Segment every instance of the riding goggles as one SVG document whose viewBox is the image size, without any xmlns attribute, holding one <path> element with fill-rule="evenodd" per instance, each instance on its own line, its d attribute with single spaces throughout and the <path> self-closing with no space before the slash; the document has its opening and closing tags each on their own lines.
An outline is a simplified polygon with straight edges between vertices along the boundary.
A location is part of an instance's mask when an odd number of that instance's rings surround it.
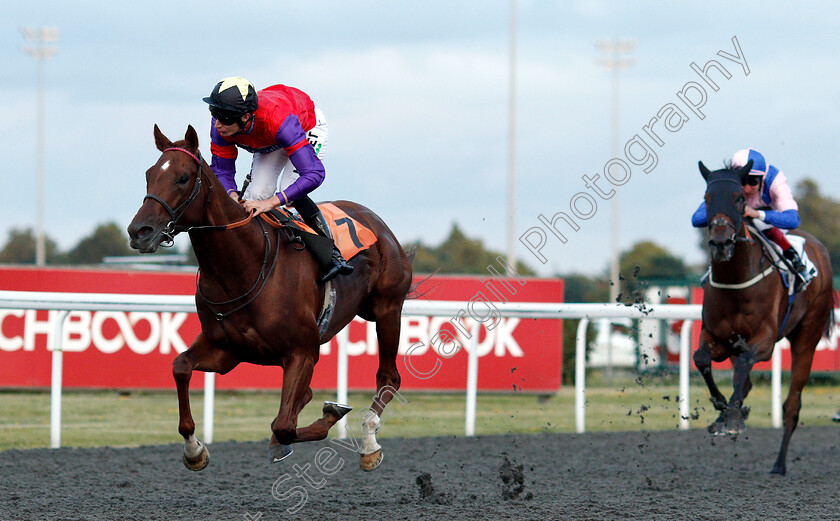
<svg viewBox="0 0 840 521">
<path fill-rule="evenodd" d="M 234 113 L 211 107 L 210 111 L 212 116 L 223 125 L 231 125 L 240 121 L 242 114 Z"/>
<path fill-rule="evenodd" d="M 742 183 L 743 186 L 749 185 L 750 186 L 757 186 L 760 184 L 762 177 L 760 176 L 747 176 L 745 180 Z"/>
</svg>

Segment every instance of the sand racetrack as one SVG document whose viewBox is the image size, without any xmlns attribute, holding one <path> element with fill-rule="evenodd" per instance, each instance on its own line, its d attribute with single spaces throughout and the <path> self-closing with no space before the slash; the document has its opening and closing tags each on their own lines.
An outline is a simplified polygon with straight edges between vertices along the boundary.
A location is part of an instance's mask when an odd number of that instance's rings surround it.
<svg viewBox="0 0 840 521">
<path fill-rule="evenodd" d="M 779 430 L 749 429 L 738 438 L 710 438 L 703 430 L 644 433 L 553 434 L 380 440 L 385 450 L 384 464 L 372 474 L 359 470 L 356 455 L 334 443 L 297 444 L 295 453 L 282 463 L 268 465 L 267 442 L 219 442 L 210 446 L 211 464 L 202 472 L 187 471 L 180 462 L 181 444 L 130 448 L 9 450 L 0 454 L 0 520 L 175 520 L 394 519 L 419 520 L 465 519 L 522 520 L 716 520 L 735 521 L 787 519 L 840 520 L 840 427 L 799 427 L 793 438 L 788 457 L 788 476 L 769 475 L 782 436 Z"/>
</svg>

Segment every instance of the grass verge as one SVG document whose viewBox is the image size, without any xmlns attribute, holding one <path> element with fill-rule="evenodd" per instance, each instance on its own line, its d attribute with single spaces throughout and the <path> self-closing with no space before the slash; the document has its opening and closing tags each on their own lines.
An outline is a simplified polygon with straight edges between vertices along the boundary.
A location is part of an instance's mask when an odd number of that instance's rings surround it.
<svg viewBox="0 0 840 521">
<path fill-rule="evenodd" d="M 62 406 L 62 446 L 124 446 L 179 442 L 177 398 L 173 389 L 169 391 L 64 391 Z M 596 375 L 586 383 L 586 431 L 666 430 L 679 428 L 678 384 L 675 378 L 620 376 L 608 383 Z M 565 387 L 554 395 L 542 397 L 523 393 L 478 394 L 475 429 L 478 435 L 517 433 L 575 432 L 574 387 Z M 463 436 L 465 427 L 465 395 L 404 392 L 405 403 L 395 398 L 384 414 L 380 437 Z M 269 426 L 279 407 L 280 392 L 260 391 L 216 391 L 215 441 L 234 440 L 245 441 L 267 439 L 270 435 Z M 49 447 L 50 395 L 45 391 L 0 391 L 0 450 Z M 807 425 L 826 425 L 840 406 L 840 386 L 815 384 L 805 388 L 800 423 Z M 751 409 L 747 427 L 772 427 L 770 384 L 758 379 L 747 401 Z M 711 406 L 705 385 L 697 378 L 690 387 L 691 428 L 703 428 L 718 416 Z M 336 399 L 333 393 L 318 392 L 301 414 L 300 425 L 307 425 L 320 416 L 322 401 Z M 356 408 L 350 414 L 349 428 L 358 435 L 359 411 L 370 406 L 373 392 L 351 393 L 349 401 Z M 198 437 L 203 436 L 203 392 L 193 391 L 191 397 Z M 728 376 L 719 375 L 719 383 L 728 382 Z M 722 385 L 724 394 L 732 392 Z"/>
</svg>

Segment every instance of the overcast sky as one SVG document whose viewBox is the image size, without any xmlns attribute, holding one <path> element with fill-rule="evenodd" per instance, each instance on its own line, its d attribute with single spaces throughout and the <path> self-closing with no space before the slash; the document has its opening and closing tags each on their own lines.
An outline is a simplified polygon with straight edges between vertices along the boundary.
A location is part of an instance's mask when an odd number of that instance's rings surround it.
<svg viewBox="0 0 840 521">
<path fill-rule="evenodd" d="M 380 214 L 403 242 L 439 243 L 456 222 L 468 236 L 481 238 L 489 248 L 506 249 L 509 1 L 216 1 L 98 1 L 51 2 L 32 0 L 6 4 L 0 26 L 0 96 L 6 133 L 1 142 L 3 194 L 0 209 L 0 244 L 12 227 L 33 227 L 36 217 L 35 106 L 36 64 L 22 52 L 21 26 L 56 26 L 59 30 L 58 53 L 46 63 L 46 229 L 65 250 L 102 223 L 112 221 L 127 226 L 145 194 L 144 172 L 158 157 L 151 132 L 155 122 L 173 140 L 182 138 L 189 123 L 198 129 L 203 153 L 209 157 L 209 115 L 202 99 L 223 76 L 244 76 L 260 88 L 281 82 L 308 92 L 327 116 L 331 132 L 325 158 L 327 177 L 314 199 L 355 199 Z M 840 111 L 840 3 L 809 1 L 807 9 L 791 2 L 574 2 L 519 0 L 518 14 L 516 238 L 540 224 L 539 215 L 571 214 L 570 201 L 588 219 L 577 218 L 578 232 L 559 224 L 568 241 L 565 245 L 549 232 L 541 251 L 545 264 L 520 243 L 516 255 L 544 275 L 561 272 L 604 273 L 610 252 L 610 204 L 585 186 L 582 176 L 602 175 L 596 185 L 604 192 L 615 188 L 620 201 L 620 248 L 648 238 L 693 263 L 702 259 L 689 219 L 705 191 L 696 161 L 717 167 L 738 148 L 756 147 L 794 183 L 807 177 L 816 179 L 823 192 L 840 200 L 836 122 Z M 657 165 L 648 173 L 635 164 L 621 186 L 611 186 L 602 173 L 611 156 L 611 82 L 593 42 L 605 38 L 635 38 L 634 64 L 621 73 L 621 147 L 637 133 L 657 155 Z M 677 95 L 691 81 L 703 86 L 707 97 L 698 117 Z M 688 118 L 677 131 L 650 123 L 670 103 Z M 689 66 L 693 62 L 701 67 L 715 58 L 731 76 L 709 72 L 719 88 L 715 93 Z M 719 50 L 735 56 L 733 37 L 738 39 L 746 67 L 718 55 Z M 250 156 L 243 152 L 238 163 L 239 179 L 248 169 Z M 662 140 L 659 145 L 644 130 L 646 124 Z"/>
</svg>

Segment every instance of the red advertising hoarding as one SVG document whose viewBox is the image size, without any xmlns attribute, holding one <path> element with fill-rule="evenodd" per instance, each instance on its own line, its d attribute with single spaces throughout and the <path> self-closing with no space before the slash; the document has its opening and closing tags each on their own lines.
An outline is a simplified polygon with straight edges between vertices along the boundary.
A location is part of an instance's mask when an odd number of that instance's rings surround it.
<svg viewBox="0 0 840 521">
<path fill-rule="evenodd" d="M 452 345 L 470 346 L 468 336 L 475 318 L 481 322 L 478 346 L 479 361 L 478 386 L 480 390 L 540 392 L 552 392 L 560 388 L 562 360 L 562 321 L 494 317 L 494 310 L 502 310 L 505 302 L 563 302 L 563 284 L 562 280 L 435 276 L 423 283 L 421 299 L 473 302 L 473 306 L 452 317 L 403 316 L 399 363 L 403 390 L 464 390 L 468 357 L 465 349 L 449 356 Z M 201 329 L 196 314 L 160 312 L 71 311 L 65 323 L 62 338 L 54 338 L 57 311 L 0 310 L 0 387 L 49 387 L 52 348 L 58 344 L 64 352 L 64 386 L 72 388 L 172 388 L 171 363 L 175 356 L 186 349 Z M 156 294 L 195 294 L 195 273 L 69 269 L 9 268 L 0 268 L 0 290 L 93 293 Z M 349 389 L 373 390 L 378 360 L 375 326 L 356 317 L 349 329 Z M 241 364 L 228 374 L 217 378 L 218 389 L 281 389 L 282 368 Z M 312 383 L 314 389 L 336 388 L 336 340 L 323 345 Z M 203 385 L 203 373 L 194 373 L 192 386 Z M 448 348 L 435 340 L 441 336 L 453 339 Z"/>
<path fill-rule="evenodd" d="M 840 343 L 840 328 L 835 324 L 830 338 L 823 337 L 817 345 L 812 365 L 812 372 L 835 372 L 840 371 L 840 351 L 838 347 Z M 788 339 L 783 339 L 777 343 L 776 349 L 781 349 L 782 357 L 782 370 L 789 371 L 791 366 L 790 345 Z M 692 353 L 698 349 L 701 326 L 701 321 L 696 321 L 692 329 Z M 691 304 L 703 304 L 703 288 L 691 288 Z M 753 370 L 771 371 L 771 361 L 756 363 Z M 729 360 L 719 363 L 713 363 L 713 369 L 732 368 Z"/>
</svg>

